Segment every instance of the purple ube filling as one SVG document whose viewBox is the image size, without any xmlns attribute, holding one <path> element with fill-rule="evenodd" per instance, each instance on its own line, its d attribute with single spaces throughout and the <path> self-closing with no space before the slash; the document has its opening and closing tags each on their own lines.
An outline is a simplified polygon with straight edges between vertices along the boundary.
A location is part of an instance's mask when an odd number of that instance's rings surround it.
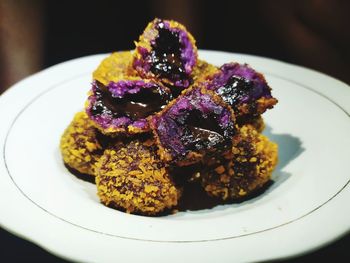
<svg viewBox="0 0 350 263">
<path fill-rule="evenodd" d="M 219 73 L 215 75 L 213 79 L 208 84 L 208 89 L 216 91 L 223 99 L 223 100 L 234 108 L 242 103 L 251 103 L 263 97 L 267 98 L 271 98 L 271 91 L 265 80 L 263 76 L 251 68 L 247 64 L 230 63 L 222 65 Z"/>
<path fill-rule="evenodd" d="M 169 21 L 156 20 L 154 27 L 158 32 L 157 36 L 153 39 L 149 40 L 152 48 L 149 52 L 146 48 L 138 47 L 137 51 L 140 53 L 142 58 L 134 61 L 134 67 L 145 72 L 151 72 L 158 77 L 167 79 L 173 84 L 171 85 L 181 88 L 187 88 L 191 83 L 190 75 L 194 66 L 196 63 L 196 57 L 195 50 L 187 32 L 178 28 L 171 28 Z"/>
<path fill-rule="evenodd" d="M 89 104 L 86 111 L 91 119 L 104 129 L 113 128 L 125 128 L 130 125 L 140 129 L 147 129 L 148 127 L 147 117 L 160 110 L 169 102 L 171 98 L 168 92 L 157 84 L 153 82 L 145 82 L 141 80 L 122 80 L 118 82 L 110 82 L 107 87 L 95 80 L 92 85 L 92 95 L 88 97 Z"/>
<path fill-rule="evenodd" d="M 232 137 L 235 133 L 235 128 L 230 111 L 225 107 L 216 103 L 209 94 L 203 94 L 199 87 L 183 95 L 166 111 L 162 115 L 152 117 L 152 123 L 163 147 L 170 151 L 173 159 L 178 160 L 184 158 L 191 151 L 203 153 L 207 153 L 214 152 L 219 153 L 231 147 L 232 141 Z"/>
</svg>

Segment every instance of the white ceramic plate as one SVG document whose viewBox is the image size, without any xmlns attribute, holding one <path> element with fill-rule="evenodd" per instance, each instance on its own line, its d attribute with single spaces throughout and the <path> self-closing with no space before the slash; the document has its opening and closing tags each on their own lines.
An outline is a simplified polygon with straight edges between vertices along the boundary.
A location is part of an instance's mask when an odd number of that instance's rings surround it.
<svg viewBox="0 0 350 263">
<path fill-rule="evenodd" d="M 91 80 L 91 73 L 106 55 L 97 55 L 77 59 L 54 66 L 19 82 L 0 98 L 0 145 L 3 153 L 0 159 L 0 220 L 1 226 L 41 246 L 55 254 L 69 259 L 87 262 L 104 261 L 151 262 L 215 262 L 218 258 L 222 262 L 268 260 L 300 254 L 318 248 L 348 232 L 350 225 L 350 188 L 349 184 L 350 138 L 350 87 L 340 81 L 311 70 L 277 61 L 253 56 L 201 50 L 200 57 L 217 65 L 232 61 L 245 62 L 264 73 L 279 102 L 275 108 L 264 115 L 267 127 L 264 133 L 279 144 L 280 162 L 273 176 L 275 183 L 262 195 L 240 204 L 224 205 L 211 209 L 178 213 L 170 216 L 155 218 L 130 215 L 105 207 L 99 203 L 94 185 L 77 179 L 67 171 L 63 165 L 58 148 L 60 136 L 76 112 L 82 109 Z"/>
</svg>

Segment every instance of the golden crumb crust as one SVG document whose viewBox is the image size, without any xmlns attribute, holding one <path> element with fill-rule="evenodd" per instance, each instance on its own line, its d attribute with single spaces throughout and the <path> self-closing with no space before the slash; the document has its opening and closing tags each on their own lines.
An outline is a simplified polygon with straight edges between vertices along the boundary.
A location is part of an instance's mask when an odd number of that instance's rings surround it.
<svg viewBox="0 0 350 263">
<path fill-rule="evenodd" d="M 93 79 L 99 81 L 104 85 L 108 85 L 111 81 L 116 82 L 125 79 L 126 75 L 127 76 L 132 79 L 132 76 L 137 76 L 131 65 L 133 56 L 133 53 L 130 51 L 122 51 L 120 52 L 115 52 L 110 55 L 102 61 L 98 67 L 93 73 Z"/>
<path fill-rule="evenodd" d="M 156 20 L 153 21 L 148 23 L 148 24 L 143 33 L 143 34 L 140 35 L 139 40 L 137 43 L 135 40 L 135 50 L 139 47 L 145 48 L 148 52 L 152 50 L 151 42 L 158 36 L 158 31 L 155 27 L 155 21 L 158 21 Z M 169 24 L 171 29 L 172 28 L 176 28 L 181 30 L 187 33 L 189 40 L 191 43 L 194 49 L 194 53 L 197 54 L 197 51 L 196 42 L 194 38 L 190 32 L 181 24 L 175 21 L 171 20 L 166 20 Z M 141 54 L 137 52 L 135 52 L 134 55 L 137 59 L 141 59 Z"/>
<path fill-rule="evenodd" d="M 239 136 L 236 136 L 234 145 L 232 149 L 233 158 L 228 160 L 224 159 L 214 165 L 202 174 L 202 185 L 207 193 L 212 196 L 220 198 L 224 200 L 239 199 L 252 193 L 266 184 L 270 179 L 273 171 L 278 161 L 278 147 L 276 143 L 269 141 L 267 137 L 259 133 L 254 127 L 248 125 L 240 128 Z"/>
<path fill-rule="evenodd" d="M 102 148 L 97 140 L 96 135 L 96 131 L 92 123 L 85 112 L 78 112 L 74 117 L 71 123 L 66 129 L 61 137 L 60 146 L 61 153 L 65 164 L 71 168 L 81 173 L 90 175 L 95 176 L 95 163 L 99 158 L 102 152 Z"/>
<path fill-rule="evenodd" d="M 278 101 L 277 99 L 272 97 L 272 98 L 261 97 L 253 104 L 254 110 L 255 111 L 256 111 L 255 115 L 259 114 L 263 114 L 267 109 L 272 109 L 274 106 Z M 252 105 L 246 104 L 242 104 L 237 107 L 237 109 L 236 113 L 237 117 L 246 116 L 244 115 L 249 115 L 252 110 Z"/>
<path fill-rule="evenodd" d="M 251 117 L 243 120 L 243 122 L 239 122 L 237 123 L 239 127 L 245 126 L 249 126 L 255 129 L 256 129 L 257 132 L 260 133 L 265 129 L 265 123 L 263 117 L 260 115 L 259 115 L 255 117 Z M 241 119 L 240 121 L 242 121 Z"/>
<path fill-rule="evenodd" d="M 98 163 L 98 172 L 96 178 L 96 183 L 100 199 L 103 204 L 120 209 L 124 210 L 128 213 L 135 213 L 145 215 L 155 215 L 176 205 L 180 195 L 180 193 L 174 184 L 168 173 L 168 168 L 161 162 L 156 154 L 156 146 L 153 139 L 149 139 L 145 141 L 135 140 L 123 145 L 121 144 L 106 150 Z"/>
<path fill-rule="evenodd" d="M 158 31 L 156 27 L 155 29 L 155 23 L 160 20 L 156 19 L 155 20 L 149 23 L 142 34 L 140 35 L 139 40 L 134 42 L 135 44 L 134 60 L 142 60 L 143 58 L 141 53 L 136 51 L 140 48 L 149 51 L 150 53 L 153 48 L 151 44 L 156 37 L 157 37 L 159 32 Z M 175 28 L 187 33 L 188 38 L 193 48 L 193 53 L 195 57 L 196 62 L 198 58 L 198 55 L 196 43 L 195 39 L 189 31 L 181 24 L 175 21 L 171 20 L 166 20 L 167 23 L 169 23 L 170 28 L 174 29 Z M 146 78 L 152 78 L 150 79 L 156 78 L 155 74 L 150 71 L 146 72 L 144 72 Z M 161 81 L 162 81 L 166 84 L 172 84 L 166 78 L 162 78 Z"/>
<path fill-rule="evenodd" d="M 191 75 L 192 75 L 193 81 L 195 86 L 196 85 L 202 82 L 204 82 L 210 79 L 210 77 L 217 73 L 219 70 L 217 67 L 203 60 L 198 59 L 196 64 Z"/>
</svg>

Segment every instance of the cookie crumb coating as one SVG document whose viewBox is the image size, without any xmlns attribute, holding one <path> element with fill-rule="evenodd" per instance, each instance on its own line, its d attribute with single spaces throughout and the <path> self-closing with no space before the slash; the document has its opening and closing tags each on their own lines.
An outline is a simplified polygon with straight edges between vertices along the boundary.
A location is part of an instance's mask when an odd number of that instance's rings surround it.
<svg viewBox="0 0 350 263">
<path fill-rule="evenodd" d="M 227 160 L 223 158 L 201 173 L 201 183 L 206 192 L 211 196 L 218 197 L 224 200 L 234 200 L 243 198 L 251 194 L 266 184 L 270 179 L 278 160 L 278 148 L 277 144 L 270 141 L 264 135 L 260 134 L 252 127 L 248 125 L 240 128 L 239 134 L 235 139 L 234 147 L 232 149 L 233 158 Z"/>
<path fill-rule="evenodd" d="M 189 87 L 192 81 L 190 76 L 197 61 L 197 49 L 193 36 L 188 32 L 184 26 L 177 22 L 170 20 L 163 20 L 157 18 L 151 22 L 150 22 L 140 37 L 138 42 L 135 42 L 136 46 L 133 66 L 143 78 L 155 78 L 167 85 L 181 89 Z"/>
<path fill-rule="evenodd" d="M 69 167 L 83 174 L 95 176 L 96 170 L 96 163 L 99 159 L 103 151 L 101 146 L 97 138 L 96 134 L 96 130 L 94 126 L 85 112 L 77 112 L 70 124 L 66 129 L 63 134 L 61 138 L 60 144 L 60 148 L 64 163 Z"/>
<path fill-rule="evenodd" d="M 235 124 L 235 118 L 232 110 L 224 103 L 220 97 L 213 92 L 202 87 L 198 87 L 194 86 L 181 94 L 177 99 L 172 101 L 164 110 L 154 116 L 150 120 L 150 124 L 158 143 L 160 155 L 163 161 L 174 163 L 181 166 L 193 164 L 202 160 L 204 156 L 214 154 L 219 154 L 230 149 L 232 145 L 232 138 L 236 131 Z"/>
<path fill-rule="evenodd" d="M 106 149 L 98 164 L 98 173 L 96 177 L 96 184 L 101 202 L 107 206 L 113 207 L 133 214 L 150 215 L 156 215 L 165 210 L 177 205 L 180 194 L 169 175 L 167 166 L 157 157 L 157 148 L 152 138 L 145 141 L 135 140 L 123 145 L 119 144 L 112 148 Z"/>
<path fill-rule="evenodd" d="M 104 85 L 108 85 L 111 82 L 116 82 L 123 79 L 126 75 L 128 77 L 137 76 L 136 71 L 132 67 L 133 53 L 130 51 L 122 51 L 120 52 L 115 52 L 110 55 L 103 60 L 99 65 L 97 69 L 93 73 L 93 79 L 98 81 Z"/>
<path fill-rule="evenodd" d="M 161 110 L 171 99 L 171 95 L 170 90 L 165 87 L 160 83 L 157 83 L 151 80 L 145 80 L 137 78 L 126 79 L 115 82 L 111 81 L 107 86 L 97 81 L 93 82 L 86 105 L 86 112 L 94 124 L 102 133 L 113 136 L 124 134 L 130 135 L 149 131 L 149 124 L 146 118 Z"/>
<path fill-rule="evenodd" d="M 265 123 L 263 117 L 260 115 L 256 116 L 258 117 L 254 117 L 247 119 L 240 119 L 237 123 L 238 126 L 241 127 L 245 126 L 249 126 L 253 128 L 259 133 L 263 132 L 263 131 L 265 128 Z"/>
<path fill-rule="evenodd" d="M 219 68 L 203 60 L 198 59 L 196 64 L 194 68 L 192 73 L 193 85 L 199 85 L 200 83 L 208 81 L 213 75 L 219 72 Z"/>
</svg>

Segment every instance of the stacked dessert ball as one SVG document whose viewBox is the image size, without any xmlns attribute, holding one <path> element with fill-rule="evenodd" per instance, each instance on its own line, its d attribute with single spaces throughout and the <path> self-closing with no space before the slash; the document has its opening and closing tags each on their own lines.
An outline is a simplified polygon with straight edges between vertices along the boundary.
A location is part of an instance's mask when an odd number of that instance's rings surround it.
<svg viewBox="0 0 350 263">
<path fill-rule="evenodd" d="M 73 172 L 83 174 L 95 179 L 98 195 L 103 204 L 130 213 L 149 215 L 157 215 L 165 211 L 175 210 L 187 184 L 199 184 L 209 196 L 223 200 L 235 200 L 247 196 L 263 186 L 268 181 L 277 162 L 277 145 L 261 134 L 264 125 L 261 114 L 275 105 L 277 101 L 271 94 L 271 89 L 262 75 L 247 65 L 233 62 L 217 67 L 199 59 L 194 38 L 181 24 L 173 21 L 155 19 L 147 27 L 136 43 L 136 49 L 131 52 L 117 52 L 104 59 L 93 74 L 92 87 L 88 95 L 84 111 L 77 113 L 61 138 L 61 151 L 65 165 Z"/>
</svg>

